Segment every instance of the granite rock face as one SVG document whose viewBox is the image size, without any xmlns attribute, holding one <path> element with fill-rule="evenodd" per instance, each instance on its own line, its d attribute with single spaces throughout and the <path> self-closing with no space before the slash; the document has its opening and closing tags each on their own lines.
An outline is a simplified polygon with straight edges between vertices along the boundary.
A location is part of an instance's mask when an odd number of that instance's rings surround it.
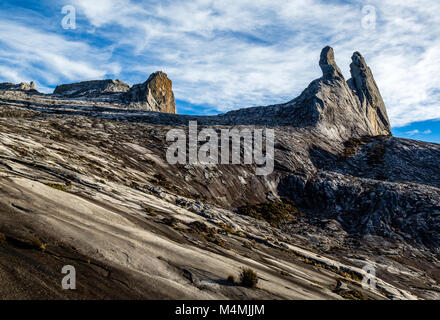
<svg viewBox="0 0 440 320">
<path fill-rule="evenodd" d="M 321 132 L 330 138 L 346 140 L 351 137 L 385 135 L 392 134 L 385 106 L 372 74 L 361 55 L 357 53 L 353 54 L 352 73 L 352 79 L 346 81 L 340 69 L 336 63 L 333 49 L 327 46 L 322 50 L 319 62 L 323 75 L 310 83 L 308 87 L 296 98 L 284 104 L 262 107 L 243 109 L 232 111 L 220 116 L 224 119 L 225 123 L 233 123 L 271 125 L 287 125 L 297 127 L 311 127 Z"/>
<path fill-rule="evenodd" d="M 62 96 L 75 98 L 76 97 L 91 97 L 109 93 L 115 93 L 126 92 L 130 89 L 129 85 L 119 80 L 106 79 L 108 80 L 100 80 L 86 81 L 77 83 L 60 85 L 56 87 L 53 94 Z"/>
<path fill-rule="evenodd" d="M 322 50 L 320 58 L 319 64 L 323 72 L 323 78 L 326 79 L 331 79 L 336 78 L 343 79 L 343 76 L 341 71 L 337 65 L 336 65 L 333 48 L 332 48 L 328 46 Z"/>
<path fill-rule="evenodd" d="M 166 113 L 176 113 L 176 107 L 174 95 L 172 88 L 172 82 L 164 72 L 155 72 L 143 83 L 134 85 L 125 95 L 124 97 L 129 104 L 136 107 L 140 106 L 141 108 L 147 103 L 153 110 Z"/>
<path fill-rule="evenodd" d="M 127 84 L 119 80 L 95 80 L 57 86 L 54 91 L 53 95 L 60 98 L 100 102 L 107 102 L 124 105 L 133 109 L 155 111 L 167 113 L 177 113 L 176 108 L 174 94 L 172 90 L 172 82 L 164 72 L 154 72 L 143 84 L 136 84 L 131 87 Z"/>
<path fill-rule="evenodd" d="M 29 84 L 24 82 L 20 83 L 21 84 L 5 83 L 0 83 L 0 90 L 21 91 L 37 91 L 36 85 L 32 80 Z"/>
<path fill-rule="evenodd" d="M 385 108 L 372 75 L 360 54 L 354 53 L 351 79 L 346 82 L 335 61 L 333 50 L 326 46 L 321 55 L 322 76 L 315 80 L 296 98 L 283 104 L 237 110 L 215 116 L 172 115 L 174 102 L 170 82 L 163 73 L 154 74 L 144 83 L 129 88 L 123 85 L 110 90 L 103 89 L 77 96 L 36 94 L 32 91 L 0 89 L 0 296 L 8 298 L 89 298 L 266 299 L 335 299 L 363 297 L 370 299 L 440 299 L 440 144 L 397 138 L 391 135 Z M 197 121 L 199 129 L 230 130 L 274 129 L 274 172 L 266 176 L 255 176 L 256 164 L 170 164 L 166 158 L 170 129 L 188 130 L 188 121 Z M 61 290 L 58 278 L 34 268 L 41 265 L 59 277 L 59 266 L 74 263 L 79 274 L 90 279 L 77 290 Z M 256 270 L 262 280 L 257 291 L 224 283 L 228 274 L 238 274 L 244 263 Z M 252 213 L 256 205 L 278 213 L 280 202 L 288 206 L 291 219 L 274 224 Z M 366 264 L 375 267 L 377 290 L 365 289 L 359 284 Z M 334 286 L 343 279 L 346 292 Z M 249 216 L 237 209 L 249 208 Z M 17 271 L 23 276 L 17 281 Z"/>
<path fill-rule="evenodd" d="M 390 123 L 388 117 L 385 105 L 371 71 L 361 54 L 359 52 L 355 52 L 352 57 L 352 62 L 350 65 L 350 70 L 352 78 L 348 81 L 349 84 L 357 96 L 361 104 L 362 112 L 366 115 L 373 127 L 376 134 L 382 134 L 386 135 L 391 133 Z"/>
</svg>

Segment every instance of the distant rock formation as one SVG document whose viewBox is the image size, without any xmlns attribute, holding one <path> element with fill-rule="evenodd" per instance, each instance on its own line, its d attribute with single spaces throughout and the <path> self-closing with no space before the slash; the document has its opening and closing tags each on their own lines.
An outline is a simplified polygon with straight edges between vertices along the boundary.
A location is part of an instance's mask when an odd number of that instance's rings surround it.
<svg viewBox="0 0 440 320">
<path fill-rule="evenodd" d="M 13 90 L 22 91 L 37 91 L 35 83 L 32 80 L 29 84 L 24 82 L 20 83 L 21 84 L 5 83 L 0 83 L 0 90 L 6 90 L 15 91 Z"/>
<path fill-rule="evenodd" d="M 147 81 L 141 84 L 134 85 L 124 96 L 127 103 L 133 106 L 139 106 L 142 108 L 146 103 L 155 110 L 166 113 L 176 113 L 176 108 L 174 94 L 172 90 L 172 82 L 165 73 L 159 71 L 151 74 Z"/>
<path fill-rule="evenodd" d="M 98 96 L 103 94 L 114 93 L 126 92 L 130 89 L 129 85 L 119 80 L 108 79 L 106 80 L 100 80 L 86 81 L 77 83 L 60 85 L 56 87 L 53 94 L 56 95 L 61 95 L 67 97 L 85 97 Z"/>
<path fill-rule="evenodd" d="M 312 127 L 332 139 L 346 140 L 352 137 L 386 135 L 392 134 L 385 106 L 371 72 L 361 55 L 357 51 L 353 56 L 353 61 L 351 65 L 352 78 L 346 82 L 340 68 L 336 65 L 333 48 L 326 46 L 321 53 L 319 63 L 323 73 L 322 77 L 312 81 L 306 89 L 296 98 L 284 104 L 235 110 L 219 116 L 225 123 L 271 125 L 285 125 L 297 127 Z"/>
<path fill-rule="evenodd" d="M 351 72 L 351 77 L 347 82 L 336 62 L 333 49 L 328 46 L 322 50 L 319 62 L 322 72 L 322 77 L 312 81 L 306 89 L 296 98 L 284 104 L 235 110 L 210 119 L 199 119 L 203 121 L 230 124 L 277 125 L 287 125 L 295 127 L 312 127 L 329 137 L 340 140 L 345 140 L 353 137 L 369 135 L 391 135 L 391 129 L 385 105 L 371 71 L 360 53 L 356 52 L 352 55 Z M 131 86 L 119 80 L 95 80 L 57 86 L 54 92 L 54 96 L 75 100 L 79 99 L 98 103 L 115 104 L 134 109 L 176 114 L 176 105 L 171 81 L 165 73 L 159 71 L 150 75 L 144 83 Z M 0 89 L 11 90 L 31 91 L 37 89 L 32 81 L 31 84 L 0 84 Z M 179 121 L 177 118 L 171 121 Z"/>
<path fill-rule="evenodd" d="M 131 87 L 127 84 L 119 80 L 100 80 L 86 81 L 77 83 L 60 85 L 55 88 L 53 95 L 60 96 L 67 98 L 80 98 L 106 102 L 125 104 L 132 108 L 169 113 L 177 113 L 176 108 L 174 94 L 172 90 L 172 82 L 164 72 L 156 72 L 151 74 L 147 81 L 141 84 L 136 84 Z"/>
</svg>

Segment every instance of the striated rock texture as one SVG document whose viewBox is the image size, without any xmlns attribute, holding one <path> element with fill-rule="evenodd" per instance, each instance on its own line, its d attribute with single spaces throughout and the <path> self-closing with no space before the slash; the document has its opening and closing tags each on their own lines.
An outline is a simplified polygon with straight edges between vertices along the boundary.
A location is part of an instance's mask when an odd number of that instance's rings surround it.
<svg viewBox="0 0 440 320">
<path fill-rule="evenodd" d="M 77 83 L 58 85 L 54 91 L 53 96 L 60 98 L 98 102 L 106 102 L 124 105 L 130 108 L 136 109 L 163 112 L 166 113 L 177 113 L 174 95 L 172 88 L 172 82 L 164 72 L 154 72 L 143 84 L 136 84 L 131 87 L 127 84 L 119 80 L 100 80 L 86 81 Z"/>
<path fill-rule="evenodd" d="M 324 79 L 329 79 L 338 78 L 342 80 L 344 79 L 344 78 L 341 71 L 337 65 L 336 65 L 333 48 L 332 48 L 328 46 L 322 50 L 320 58 L 319 64 L 322 70 Z"/>
<path fill-rule="evenodd" d="M 0 90 L 4 90 L 13 91 L 15 90 L 20 91 L 37 91 L 35 83 L 32 80 L 29 84 L 23 82 L 19 84 L 7 83 L 0 83 Z"/>
<path fill-rule="evenodd" d="M 100 80 L 86 81 L 77 83 L 60 85 L 56 87 L 53 94 L 68 97 L 90 97 L 97 96 L 108 93 L 113 93 L 126 92 L 130 89 L 129 85 L 119 80 L 107 79 L 109 80 Z"/>
<path fill-rule="evenodd" d="M 155 72 L 142 84 L 135 85 L 126 93 L 124 97 L 129 104 L 137 107 L 138 106 L 142 107 L 146 103 L 156 111 L 168 113 L 177 113 L 174 95 L 172 88 L 172 82 L 164 72 Z"/>
<path fill-rule="evenodd" d="M 75 98 L 37 94 L 25 91 L 0 90 L 0 296 L 6 298 L 72 298 L 279 299 L 440 299 L 440 144 L 396 138 L 391 135 L 384 105 L 371 73 L 359 53 L 353 55 L 352 78 L 346 82 L 335 61 L 333 50 L 326 46 L 321 55 L 322 76 L 311 83 L 300 96 L 284 104 L 238 110 L 215 116 L 190 116 L 147 111 L 153 101 L 161 107 L 171 102 L 171 85 L 164 74 L 156 74 L 143 84 L 122 92 Z M 197 120 L 199 128 L 251 130 L 269 128 L 275 131 L 274 172 L 266 176 L 255 176 L 256 164 L 187 164 L 173 165 L 166 160 L 167 134 L 172 128 L 187 131 L 189 120 Z M 258 291 L 225 282 L 229 274 L 238 275 L 243 265 L 255 269 L 260 278 Z M 60 266 L 72 263 L 78 270 L 78 290 L 61 290 Z M 360 286 L 365 266 L 375 267 L 377 289 Z M 129 103 L 145 103 L 146 107 L 136 111 Z"/>
<path fill-rule="evenodd" d="M 296 98 L 284 104 L 235 110 L 219 116 L 221 123 L 272 125 L 286 125 L 296 127 L 309 127 L 320 132 L 330 138 L 338 140 L 345 140 L 351 137 L 359 137 L 367 135 L 386 135 L 391 134 L 391 130 L 385 107 L 370 70 L 366 65 L 364 60 L 358 52 L 353 56 L 352 71 L 353 79 L 346 81 L 335 61 L 334 52 L 331 47 L 326 47 L 322 50 L 319 62 L 323 75 L 310 83 L 308 87 Z"/>
<path fill-rule="evenodd" d="M 362 112 L 364 112 L 372 125 L 376 134 L 381 134 L 386 135 L 391 133 L 390 124 L 387 113 L 386 108 L 372 73 L 361 54 L 359 52 L 355 52 L 352 57 L 352 62 L 350 65 L 351 78 L 348 82 L 350 86 L 358 97 L 361 104 Z"/>
</svg>

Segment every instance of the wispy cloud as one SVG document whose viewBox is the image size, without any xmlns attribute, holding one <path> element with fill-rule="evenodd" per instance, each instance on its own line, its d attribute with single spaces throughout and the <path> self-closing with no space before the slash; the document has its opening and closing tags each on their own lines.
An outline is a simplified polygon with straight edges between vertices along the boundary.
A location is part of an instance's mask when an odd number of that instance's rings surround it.
<svg viewBox="0 0 440 320">
<path fill-rule="evenodd" d="M 5 44 L 0 51 L 0 77 L 9 77 L 17 81 L 22 75 L 37 76 L 45 83 L 60 81 L 99 78 L 112 74 L 132 83 L 144 81 L 150 73 L 159 69 L 167 72 L 173 81 L 176 97 L 192 106 L 204 106 L 204 112 L 219 112 L 235 108 L 284 102 L 295 97 L 314 79 L 321 75 L 318 65 L 320 49 L 328 44 L 335 48 L 337 62 L 348 79 L 350 58 L 353 51 L 360 51 L 371 67 L 388 108 L 389 115 L 393 126 L 401 126 L 416 121 L 440 118 L 440 92 L 438 85 L 440 78 L 440 5 L 437 0 L 423 0 L 416 2 L 391 0 L 387 1 L 372 0 L 368 2 L 377 12 L 375 30 L 362 29 L 364 0 L 326 2 L 319 0 L 224 0 L 220 1 L 204 0 L 181 1 L 161 0 L 136 1 L 128 0 L 65 0 L 64 4 L 72 4 L 77 8 L 78 28 L 75 32 L 43 31 L 19 22 L 12 25 L 4 20 L 0 24 L 0 43 Z"/>
<path fill-rule="evenodd" d="M 417 134 L 421 133 L 420 132 L 420 131 L 416 129 L 414 130 L 413 130 L 406 132 L 406 134 L 411 136 Z"/>
<path fill-rule="evenodd" d="M 413 130 L 405 132 L 407 135 L 412 136 L 418 134 L 423 134 L 427 135 L 432 133 L 432 130 L 428 129 L 421 132 L 420 130 L 416 129 Z"/>
<path fill-rule="evenodd" d="M 0 20 L 0 27 L 0 80 L 17 82 L 35 80 L 41 84 L 40 89 L 46 85 L 54 85 L 62 81 L 102 78 L 107 74 L 115 74 L 120 72 L 120 68 L 117 63 L 109 63 L 110 56 L 108 52 L 102 52 L 81 41 L 70 41 L 59 35 L 49 32 L 42 31 L 34 27 L 26 26 L 11 20 Z"/>
</svg>

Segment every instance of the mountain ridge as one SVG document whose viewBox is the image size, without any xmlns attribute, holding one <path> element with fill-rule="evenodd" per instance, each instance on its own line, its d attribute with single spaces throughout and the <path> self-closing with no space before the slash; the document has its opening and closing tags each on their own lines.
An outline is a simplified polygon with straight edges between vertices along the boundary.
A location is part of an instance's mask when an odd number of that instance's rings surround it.
<svg viewBox="0 0 440 320">
<path fill-rule="evenodd" d="M 30 91 L 0 90 L 0 277 L 0 296 L 16 298 L 97 298 L 254 299 L 440 299 L 440 144 L 396 138 L 391 135 L 385 110 L 371 73 L 358 54 L 354 54 L 352 80 L 345 81 L 335 62 L 333 49 L 325 47 L 320 58 L 323 74 L 306 88 L 301 95 L 285 104 L 237 110 L 215 116 L 191 116 L 136 109 L 117 102 L 46 96 Z M 274 172 L 265 176 L 255 176 L 256 164 L 171 164 L 166 161 L 167 134 L 172 128 L 187 132 L 189 120 L 197 120 L 198 129 L 274 129 Z M 225 282 L 229 274 L 237 275 L 244 265 L 253 268 L 259 275 L 259 291 Z M 78 269 L 80 287 L 75 293 L 59 290 L 62 264 L 74 264 Z M 376 288 L 365 288 L 361 285 L 366 265 L 377 270 Z M 256 214 L 260 208 L 281 208 L 287 212 L 270 220 Z M 17 280 L 14 268 L 18 268 L 23 277 Z M 34 266 L 44 265 L 46 272 Z"/>
</svg>

